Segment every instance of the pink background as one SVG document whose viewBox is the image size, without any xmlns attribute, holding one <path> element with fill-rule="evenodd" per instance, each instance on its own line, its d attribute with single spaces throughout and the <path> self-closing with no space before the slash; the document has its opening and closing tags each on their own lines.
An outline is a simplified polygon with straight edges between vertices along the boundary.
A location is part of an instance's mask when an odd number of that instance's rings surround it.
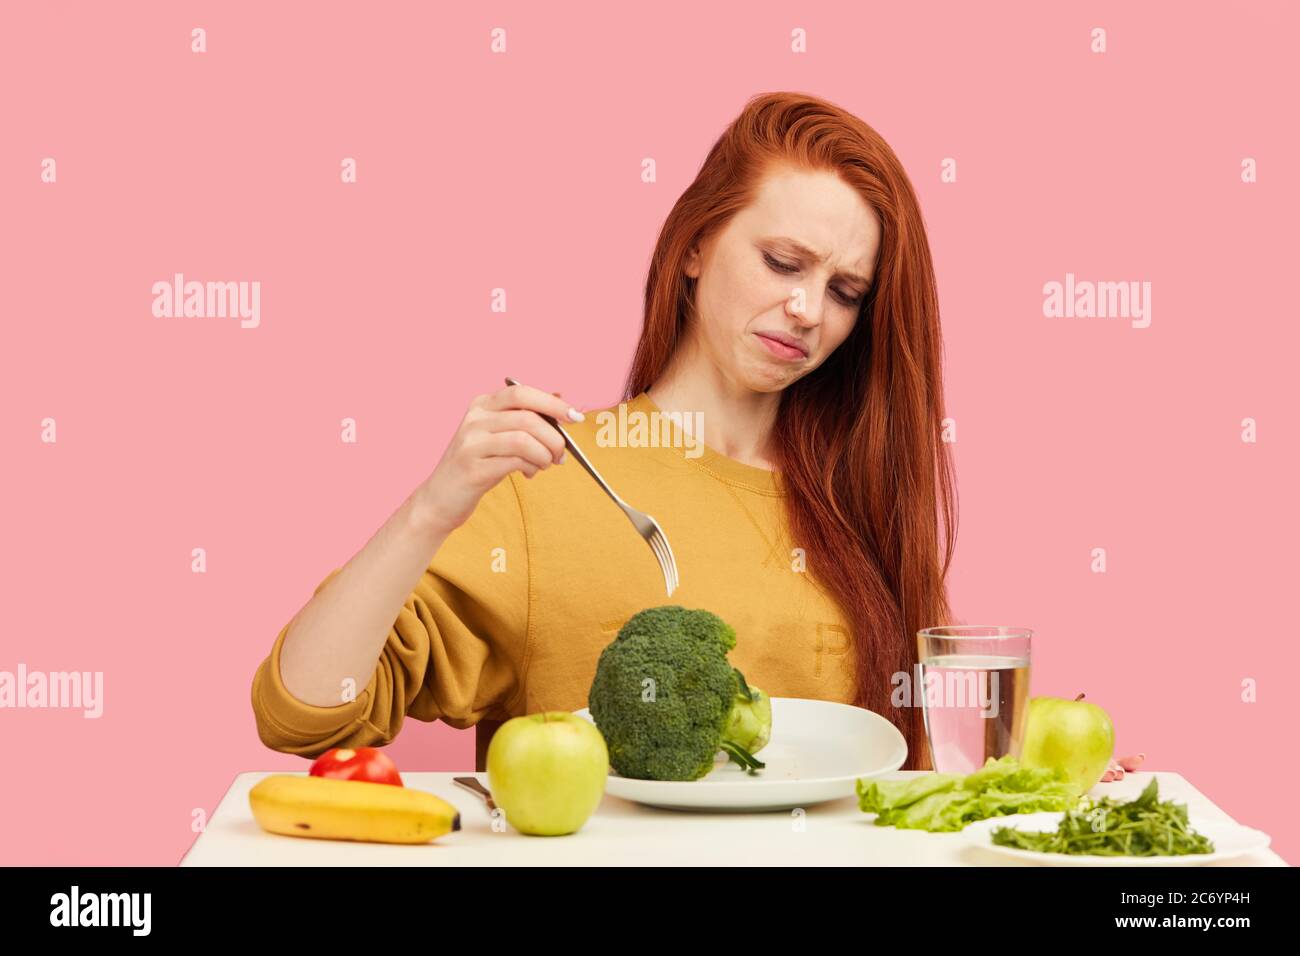
<svg viewBox="0 0 1300 956">
<path fill-rule="evenodd" d="M 1271 2 L 1189 10 L 1178 4 L 828 5 L 663 3 L 626 12 L 507 2 L 470 12 L 457 4 L 161 3 L 7 5 L 0 26 L 0 251 L 8 316 L 0 370 L 0 432 L 4 463 L 0 669 L 104 671 L 104 716 L 57 710 L 0 710 L 6 764 L 0 854 L 5 863 L 174 864 L 193 841 L 192 811 L 212 811 L 237 771 L 306 768 L 260 745 L 248 700 L 251 675 L 278 632 L 328 571 L 348 559 L 434 465 L 469 399 L 510 374 L 591 407 L 616 401 L 639 328 L 646 261 L 666 212 L 748 96 L 777 88 L 813 92 L 856 112 L 888 139 L 912 175 L 927 219 L 939 276 L 962 515 L 951 592 L 960 620 L 1035 628 L 1034 694 L 1087 695 L 1115 718 L 1119 753 L 1147 751 L 1146 769 L 1178 771 L 1241 822 L 1269 831 L 1284 858 L 1300 851 L 1294 804 L 1297 646 L 1293 607 L 1297 527 L 1294 261 L 1296 249 L 1295 7 Z M 243 330 L 235 319 L 153 318 L 151 284 L 178 271 L 193 279 L 262 282 L 262 326 Z M 1082 279 L 1152 282 L 1152 321 L 1044 318 L 1042 286 L 1070 272 Z M 390 751 L 404 770 L 472 768 L 472 733 L 410 721 Z M 339 441 L 341 418 L 358 419 L 359 444 Z M 489 30 L 508 30 L 508 53 L 489 53 Z M 508 314 L 488 310 L 493 287 L 508 289 Z M 1109 52 L 1089 52 L 1092 27 L 1106 27 Z M 808 53 L 789 52 L 791 28 L 808 30 Z M 207 28 L 208 53 L 189 52 L 193 26 Z M 58 444 L 40 443 L 43 417 L 58 419 Z M 58 184 L 39 181 L 44 156 L 58 160 Z M 345 156 L 357 158 L 359 183 L 339 182 Z M 1090 571 L 1092 548 L 1107 548 L 1108 574 Z M 191 548 L 207 549 L 208 573 L 191 573 Z M 658 183 L 639 181 L 644 156 L 657 159 Z M 1257 159 L 1259 182 L 1241 183 L 1242 158 Z M 1240 441 L 1242 418 L 1257 419 L 1258 443 Z M 958 182 L 939 181 L 943 158 L 957 159 Z M 1245 678 L 1258 681 L 1258 702 L 1241 702 Z"/>
</svg>

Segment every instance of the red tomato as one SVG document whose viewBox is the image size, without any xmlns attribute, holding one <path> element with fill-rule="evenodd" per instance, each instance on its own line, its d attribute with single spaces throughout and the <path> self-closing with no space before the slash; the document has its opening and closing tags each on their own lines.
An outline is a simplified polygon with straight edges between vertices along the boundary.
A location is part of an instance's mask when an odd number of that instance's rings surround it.
<svg viewBox="0 0 1300 956">
<path fill-rule="evenodd" d="M 371 747 L 352 748 L 334 748 L 324 753 L 312 764 L 309 772 L 310 776 L 388 784 L 403 786 L 403 782 L 393 761 L 379 749 Z"/>
</svg>

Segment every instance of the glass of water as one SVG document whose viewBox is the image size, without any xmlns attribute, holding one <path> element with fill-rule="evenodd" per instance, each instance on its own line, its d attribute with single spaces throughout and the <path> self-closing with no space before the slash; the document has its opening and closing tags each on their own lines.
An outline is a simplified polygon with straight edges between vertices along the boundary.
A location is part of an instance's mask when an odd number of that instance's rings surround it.
<svg viewBox="0 0 1300 956">
<path fill-rule="evenodd" d="M 919 693 L 934 769 L 939 772 L 967 774 L 982 767 L 988 757 L 1019 756 L 1028 709 L 1031 629 L 985 625 L 959 625 L 923 629 L 917 633 L 921 685 L 913 694 Z"/>
</svg>

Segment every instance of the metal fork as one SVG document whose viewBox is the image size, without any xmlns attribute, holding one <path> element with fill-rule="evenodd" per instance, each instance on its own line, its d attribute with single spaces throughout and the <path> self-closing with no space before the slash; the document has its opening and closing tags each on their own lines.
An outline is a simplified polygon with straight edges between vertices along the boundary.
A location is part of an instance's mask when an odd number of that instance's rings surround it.
<svg viewBox="0 0 1300 956">
<path fill-rule="evenodd" d="M 663 573 L 667 592 L 670 597 L 680 582 L 675 559 L 665 534 L 654 518 L 630 506 L 616 494 L 556 419 L 543 413 L 542 417 L 558 430 L 564 439 L 565 445 L 579 463 L 596 481 L 625 514 L 651 549 Z M 505 381 L 508 386 L 520 385 L 515 379 L 507 377 Z"/>
<path fill-rule="evenodd" d="M 489 811 L 493 813 L 496 809 L 496 805 L 490 791 L 474 776 L 458 776 L 453 778 L 454 783 L 474 793 L 483 799 Z"/>
</svg>

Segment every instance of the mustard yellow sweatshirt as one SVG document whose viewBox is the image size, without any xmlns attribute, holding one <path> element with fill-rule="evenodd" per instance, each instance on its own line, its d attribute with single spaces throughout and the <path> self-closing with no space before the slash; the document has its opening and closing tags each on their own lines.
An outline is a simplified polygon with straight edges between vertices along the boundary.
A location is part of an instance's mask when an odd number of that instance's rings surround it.
<svg viewBox="0 0 1300 956">
<path fill-rule="evenodd" d="M 836 604 L 805 571 L 800 542 L 789 540 L 779 479 L 774 473 L 736 461 L 694 441 L 644 393 L 631 401 L 592 413 L 565 428 L 622 499 L 658 520 L 675 554 L 681 585 L 669 599 L 657 561 L 629 521 L 571 455 L 531 479 L 511 473 L 483 497 L 468 521 L 449 535 L 397 616 L 371 680 L 352 702 L 332 707 L 309 705 L 292 696 L 281 683 L 279 655 L 287 623 L 252 680 L 252 702 L 259 736 L 269 748 L 311 757 L 336 746 L 381 746 L 395 739 L 406 716 L 463 729 L 477 725 L 477 769 L 483 770 L 487 741 L 503 719 L 544 710 L 575 710 L 584 707 L 599 655 L 629 616 L 647 607 L 674 604 L 711 610 L 736 628 L 738 643 L 729 656 L 752 683 L 773 695 L 851 702 L 854 688 L 848 627 Z"/>
</svg>

